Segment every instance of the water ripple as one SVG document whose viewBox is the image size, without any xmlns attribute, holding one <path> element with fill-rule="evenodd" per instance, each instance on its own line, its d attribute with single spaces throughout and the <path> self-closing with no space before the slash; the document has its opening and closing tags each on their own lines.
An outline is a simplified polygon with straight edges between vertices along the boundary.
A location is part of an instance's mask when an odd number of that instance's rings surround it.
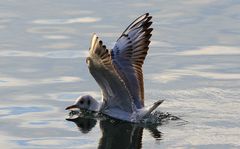
<svg viewBox="0 0 240 149">
<path fill-rule="evenodd" d="M 204 47 L 199 49 L 186 51 L 175 53 L 178 55 L 188 56 L 197 55 L 240 55 L 240 51 L 238 47 L 221 46 L 207 46 L 209 47 Z"/>
<path fill-rule="evenodd" d="M 50 51 L 43 52 L 45 51 L 39 52 L 24 51 L 8 50 L 1 50 L 0 53 L 0 57 L 31 57 L 54 58 L 76 58 L 87 57 L 88 55 L 88 51 L 84 51 L 68 50 Z M 62 45 L 55 45 L 51 48 L 59 48 L 59 46 L 64 46 Z"/>
<path fill-rule="evenodd" d="M 62 19 L 44 19 L 34 20 L 31 22 L 35 24 L 48 25 L 61 25 L 66 24 L 81 23 L 92 23 L 97 22 L 101 20 L 101 18 L 89 17 L 83 17 L 81 18 Z"/>
<path fill-rule="evenodd" d="M 50 39 L 58 40 L 61 39 L 66 39 L 71 38 L 69 36 L 61 35 L 47 35 L 43 36 L 43 38 Z"/>
<path fill-rule="evenodd" d="M 31 33 L 44 34 L 54 34 L 52 33 L 57 34 L 55 33 L 62 34 L 75 34 L 76 32 L 76 30 L 72 28 L 68 27 L 50 26 L 41 26 L 39 27 L 31 27 L 27 29 L 27 32 Z"/>
<path fill-rule="evenodd" d="M 41 79 L 31 80 L 15 78 L 7 77 L 0 77 L 0 87 L 5 87 L 22 86 L 29 86 L 33 85 L 37 86 L 35 85 L 47 84 L 60 83 L 64 83 L 77 82 L 82 80 L 82 79 L 78 77 L 68 76 L 63 76 L 59 77 L 51 78 Z"/>
<path fill-rule="evenodd" d="M 191 77 L 189 76 L 195 77 L 199 77 L 211 79 L 228 80 L 239 80 L 240 78 L 240 73 L 228 73 L 214 72 L 210 72 L 186 69 L 174 69 L 172 70 L 168 70 L 162 73 L 156 73 L 148 74 L 147 73 L 146 78 L 153 81 L 158 81 L 162 83 L 167 83 L 171 81 L 175 81 L 184 77 Z"/>
<path fill-rule="evenodd" d="M 25 146 L 32 147 L 50 147 L 48 148 L 55 147 L 59 147 L 61 148 L 62 146 L 82 148 L 82 149 L 87 148 L 92 148 L 96 147 L 97 143 L 95 140 L 90 140 L 83 137 L 84 136 L 80 137 L 79 136 L 77 137 L 60 138 L 58 137 L 53 138 L 49 137 L 42 138 L 38 138 L 26 140 L 27 139 L 17 140 L 12 140 L 15 142 L 19 145 L 22 146 L 27 147 Z"/>
<path fill-rule="evenodd" d="M 37 107 L 33 106 L 27 107 L 19 107 L 14 106 L 10 107 L 4 107 L 0 108 L 0 111 L 2 114 L 0 114 L 1 119 L 2 117 L 6 117 L 6 116 L 8 117 L 12 115 L 20 115 L 28 113 L 39 112 L 49 111 L 51 109 L 44 107 Z M 3 113 L 2 112 L 3 110 Z"/>
</svg>

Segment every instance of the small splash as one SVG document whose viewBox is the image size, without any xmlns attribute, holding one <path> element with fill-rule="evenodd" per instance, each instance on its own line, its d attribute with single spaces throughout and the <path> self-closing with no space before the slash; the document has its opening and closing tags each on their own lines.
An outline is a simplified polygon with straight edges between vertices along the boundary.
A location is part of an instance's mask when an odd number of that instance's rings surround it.
<svg viewBox="0 0 240 149">
<path fill-rule="evenodd" d="M 161 124 L 165 123 L 169 121 L 172 121 L 181 120 L 180 118 L 171 114 L 167 112 L 165 112 L 155 111 L 155 112 L 151 114 L 146 118 L 145 117 L 142 121 L 141 119 L 141 123 L 146 124 Z"/>
<path fill-rule="evenodd" d="M 139 124 L 146 125 L 161 125 L 170 121 L 173 121 L 182 120 L 182 119 L 167 112 L 165 112 L 155 111 L 155 112 L 151 114 L 147 117 L 142 120 L 139 121 Z M 118 121 L 123 121 L 111 117 L 101 113 L 98 113 L 96 112 L 83 109 L 79 110 L 72 110 L 70 111 L 66 120 L 70 120 L 70 121 L 75 119 L 82 118 L 87 118 L 103 120 Z"/>
</svg>

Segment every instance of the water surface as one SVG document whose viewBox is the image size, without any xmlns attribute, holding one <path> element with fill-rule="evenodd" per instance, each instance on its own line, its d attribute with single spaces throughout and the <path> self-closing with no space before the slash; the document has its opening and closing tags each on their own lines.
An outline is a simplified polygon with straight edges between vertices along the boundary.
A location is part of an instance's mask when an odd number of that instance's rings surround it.
<svg viewBox="0 0 240 149">
<path fill-rule="evenodd" d="M 1 136 L 0 143 L 2 148 L 96 148 L 104 145 L 104 140 L 109 140 L 118 134 L 121 130 L 130 130 L 125 132 L 128 138 L 128 132 L 132 132 L 138 136 L 132 139 L 138 147 L 149 148 L 240 148 L 240 119 L 239 115 L 240 95 L 240 2 L 235 0 L 169 1 L 165 0 L 155 1 L 140 1 L 136 2 L 128 1 L 106 1 L 102 2 L 93 0 L 85 1 L 44 0 L 38 1 L 24 0 L 9 0 L 0 2 L 0 110 L 0 132 Z M 153 16 L 154 28 L 149 54 L 144 64 L 146 104 L 148 105 L 158 99 L 166 99 L 158 110 L 176 115 L 189 122 L 183 125 L 180 123 L 171 121 L 156 128 L 160 132 L 160 139 L 155 139 L 150 130 L 126 125 L 112 126 L 112 124 L 104 121 L 88 122 L 87 126 L 95 125 L 90 131 L 79 131 L 75 123 L 64 120 L 67 112 L 63 109 L 72 103 L 79 95 L 90 94 L 100 99 L 99 87 L 89 73 L 85 61 L 92 33 L 96 32 L 110 49 L 116 40 L 132 20 L 145 12 L 149 12 Z M 126 139 L 124 145 L 128 144 L 129 139 Z M 106 132 L 104 128 L 111 130 Z M 103 133 L 107 134 L 105 138 Z"/>
</svg>

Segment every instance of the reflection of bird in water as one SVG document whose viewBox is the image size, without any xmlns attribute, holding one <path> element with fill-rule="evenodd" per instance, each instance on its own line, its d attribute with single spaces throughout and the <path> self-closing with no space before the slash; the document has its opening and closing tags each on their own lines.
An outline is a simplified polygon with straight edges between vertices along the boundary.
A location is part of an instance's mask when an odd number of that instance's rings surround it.
<svg viewBox="0 0 240 149">
<path fill-rule="evenodd" d="M 75 119 L 68 119 L 66 120 L 71 121 L 75 123 L 80 131 L 85 134 L 86 133 L 87 133 L 96 125 L 97 121 L 97 120 L 90 118 L 85 118 L 79 117 Z"/>
<path fill-rule="evenodd" d="M 157 130 L 156 126 L 151 126 L 143 127 L 139 125 L 130 123 L 127 123 L 123 121 L 108 119 L 104 120 L 100 120 L 100 127 L 102 132 L 102 136 L 99 141 L 99 145 L 98 148 L 101 149 L 140 149 L 142 146 L 142 140 L 143 130 L 144 128 L 150 131 L 151 135 L 158 140 L 161 140 L 162 134 L 161 132 Z M 80 131 L 84 133 L 88 133 L 95 125 L 96 124 L 96 120 L 94 119 L 86 118 L 79 117 L 79 118 L 70 120 L 72 121 L 77 125 Z M 81 130 L 85 130 L 84 132 Z"/>
<path fill-rule="evenodd" d="M 140 149 L 142 146 L 142 141 L 143 127 L 139 127 L 134 125 L 129 124 L 131 123 L 122 122 L 124 123 L 119 122 L 101 121 L 100 123 L 100 127 L 102 131 L 102 136 L 99 142 L 99 149 Z"/>
<path fill-rule="evenodd" d="M 127 28 L 118 39 L 113 49 L 109 51 L 100 39 L 95 34 L 93 35 L 89 52 L 89 55 L 86 60 L 90 72 L 97 82 L 101 89 L 103 102 L 99 102 L 89 95 L 84 96 L 80 97 L 76 100 L 75 104 L 66 108 L 68 110 L 75 108 L 86 109 L 103 113 L 111 117 L 132 122 L 138 122 L 147 116 L 163 102 L 163 100 L 160 100 L 154 103 L 151 107 L 147 108 L 144 107 L 144 88 L 142 68 L 143 64 L 149 48 L 151 33 L 153 29 L 149 27 L 152 25 L 151 19 L 152 17 L 147 13 L 138 18 L 133 22 Z"/>
</svg>

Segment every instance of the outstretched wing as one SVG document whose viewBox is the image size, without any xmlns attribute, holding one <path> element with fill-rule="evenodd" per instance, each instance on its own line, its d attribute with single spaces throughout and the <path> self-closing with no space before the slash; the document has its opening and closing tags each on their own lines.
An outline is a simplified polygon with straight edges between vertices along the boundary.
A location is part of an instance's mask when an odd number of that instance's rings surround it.
<svg viewBox="0 0 240 149">
<path fill-rule="evenodd" d="M 143 79 L 142 66 L 143 64 L 149 48 L 151 34 L 152 28 L 150 28 L 152 22 L 150 21 L 152 17 L 147 13 L 138 18 L 127 27 L 127 28 L 122 34 L 117 41 L 114 47 L 111 51 L 111 56 L 114 64 L 119 74 L 126 83 L 127 88 L 129 89 L 134 101 L 134 102 L 138 109 L 144 106 L 144 84 Z"/>
<path fill-rule="evenodd" d="M 112 61 L 109 53 L 105 45 L 103 45 L 102 41 L 94 34 L 92 38 L 91 45 L 89 53 L 89 57 L 86 59 L 89 69 L 90 72 L 96 81 L 99 85 L 101 89 L 105 106 L 103 107 L 108 108 L 108 107 L 113 108 L 121 109 L 124 111 L 129 112 L 133 112 L 132 105 L 132 99 L 130 94 L 124 82 L 118 74 L 112 64 Z"/>
</svg>

